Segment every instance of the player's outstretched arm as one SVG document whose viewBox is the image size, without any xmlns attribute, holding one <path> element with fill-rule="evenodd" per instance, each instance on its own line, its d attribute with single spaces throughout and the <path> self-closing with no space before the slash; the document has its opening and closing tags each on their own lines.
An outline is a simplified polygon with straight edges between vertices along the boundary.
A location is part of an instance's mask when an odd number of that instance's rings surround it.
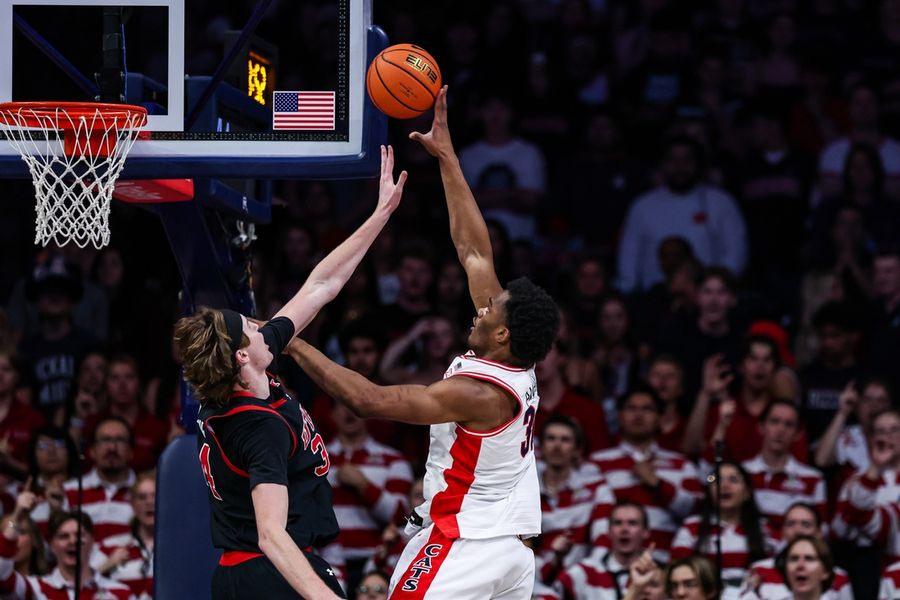
<svg viewBox="0 0 900 600">
<path fill-rule="evenodd" d="M 410 133 L 410 139 L 420 142 L 430 154 L 438 158 L 449 215 L 451 236 L 468 279 L 470 293 L 476 307 L 487 306 L 488 298 L 498 295 L 502 290 L 494 268 L 492 249 L 486 224 L 463 174 L 451 140 L 447 120 L 447 86 L 443 86 L 436 99 L 432 126 L 430 131 L 424 134 L 417 132 Z"/>
<path fill-rule="evenodd" d="M 288 494 L 286 486 L 272 483 L 261 483 L 254 487 L 251 494 L 259 537 L 259 547 L 276 568 L 292 587 L 297 592 L 304 598 L 327 600 L 335 600 L 339 598 L 320 578 L 313 569 L 303 553 L 297 546 L 286 530 L 288 507 Z"/>
<path fill-rule="evenodd" d="M 295 337 L 285 350 L 326 394 L 349 407 L 357 416 L 384 418 L 414 424 L 432 424 L 457 422 L 476 430 L 487 430 L 507 422 L 512 416 L 511 400 L 505 393 L 493 385 L 463 377 L 451 377 L 428 386 L 416 385 L 378 386 L 358 373 L 335 363 L 305 341 Z"/>
<path fill-rule="evenodd" d="M 304 329 L 324 305 L 334 299 L 349 279 L 363 257 L 399 204 L 407 175 L 406 171 L 401 172 L 396 183 L 393 176 L 394 160 L 393 150 L 391 146 L 381 146 L 381 168 L 379 198 L 375 211 L 355 232 L 317 264 L 299 291 L 275 316 L 288 316 L 295 325 L 295 334 Z"/>
</svg>

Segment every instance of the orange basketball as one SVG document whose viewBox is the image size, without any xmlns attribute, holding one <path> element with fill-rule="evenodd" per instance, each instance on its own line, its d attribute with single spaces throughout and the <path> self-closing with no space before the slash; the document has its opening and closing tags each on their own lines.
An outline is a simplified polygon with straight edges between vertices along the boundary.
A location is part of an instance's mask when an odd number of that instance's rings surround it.
<svg viewBox="0 0 900 600">
<path fill-rule="evenodd" d="M 416 117 L 431 108 L 441 88 L 442 80 L 439 67 L 431 55 L 423 49 L 412 44 L 397 44 L 387 48 L 377 55 L 368 68 L 366 83 L 369 97 L 378 109 L 390 117 L 405 119 Z"/>
</svg>

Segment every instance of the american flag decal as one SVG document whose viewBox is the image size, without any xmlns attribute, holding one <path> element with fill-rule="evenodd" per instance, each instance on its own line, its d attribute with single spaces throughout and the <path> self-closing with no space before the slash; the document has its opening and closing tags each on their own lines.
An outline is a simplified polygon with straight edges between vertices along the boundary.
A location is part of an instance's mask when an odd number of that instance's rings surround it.
<svg viewBox="0 0 900 600">
<path fill-rule="evenodd" d="M 335 91 L 274 91 L 273 112 L 273 130 L 335 130 Z"/>
</svg>

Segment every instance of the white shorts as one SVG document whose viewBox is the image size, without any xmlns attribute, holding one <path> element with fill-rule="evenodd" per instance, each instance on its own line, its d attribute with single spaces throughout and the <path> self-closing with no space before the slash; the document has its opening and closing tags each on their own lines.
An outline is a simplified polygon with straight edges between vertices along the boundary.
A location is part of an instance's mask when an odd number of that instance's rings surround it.
<svg viewBox="0 0 900 600">
<path fill-rule="evenodd" d="M 405 547 L 390 582 L 389 600 L 484 600 L 491 599 L 514 600 L 530 600 L 535 580 L 534 552 L 513 535 L 487 539 L 449 539 L 432 524 L 416 534 Z"/>
</svg>

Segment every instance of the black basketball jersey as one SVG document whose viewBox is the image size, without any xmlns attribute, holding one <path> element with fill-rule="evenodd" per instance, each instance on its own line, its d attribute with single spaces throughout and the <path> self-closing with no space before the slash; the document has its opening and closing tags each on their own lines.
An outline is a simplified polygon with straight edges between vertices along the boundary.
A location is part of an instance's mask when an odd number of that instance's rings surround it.
<svg viewBox="0 0 900 600">
<path fill-rule="evenodd" d="M 230 403 L 224 407 L 205 406 L 200 410 L 198 442 L 200 462 L 210 497 L 212 538 L 214 546 L 228 550 L 258 552 L 258 535 L 250 491 L 259 483 L 275 483 L 287 486 L 289 499 L 287 531 L 299 548 L 323 546 L 338 534 L 338 527 L 332 506 L 331 488 L 326 477 L 330 465 L 324 441 L 301 404 L 286 393 L 270 371 L 270 395 L 265 399 L 253 397 L 249 392 L 235 392 Z M 293 335 L 293 324 L 285 317 L 268 322 L 260 330 L 276 358 Z"/>
</svg>

